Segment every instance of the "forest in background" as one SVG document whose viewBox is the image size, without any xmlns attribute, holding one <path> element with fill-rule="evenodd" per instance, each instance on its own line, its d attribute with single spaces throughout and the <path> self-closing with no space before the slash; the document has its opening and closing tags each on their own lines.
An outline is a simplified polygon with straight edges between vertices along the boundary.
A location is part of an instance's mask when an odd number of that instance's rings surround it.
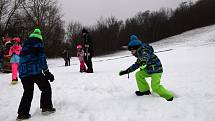
<svg viewBox="0 0 215 121">
<path fill-rule="evenodd" d="M 81 31 L 83 27 L 88 29 L 92 37 L 94 43 L 95 51 L 95 56 L 107 54 L 115 52 L 122 49 L 123 46 L 126 46 L 129 40 L 129 36 L 132 34 L 137 34 L 141 41 L 148 43 L 151 43 L 171 36 L 176 35 L 189 30 L 214 24 L 215 22 L 215 0 L 200 0 L 194 3 L 192 2 L 182 2 L 176 9 L 162 8 L 157 11 L 150 11 L 148 10 L 139 12 L 131 18 L 127 18 L 125 21 L 117 19 L 115 16 L 107 17 L 108 18 L 101 17 L 97 20 L 97 24 L 90 26 L 84 26 L 78 22 L 74 22 L 71 20 L 66 28 L 65 23 L 62 19 L 62 13 L 60 13 L 60 8 L 58 5 L 57 1 L 51 0 L 0 0 L 0 34 L 1 38 L 7 36 L 18 36 L 25 39 L 34 28 L 38 27 L 42 30 L 44 38 L 44 42 L 46 51 L 48 57 L 60 57 L 64 49 L 69 50 L 74 57 L 76 54 L 76 45 L 82 40 L 81 35 Z"/>
</svg>

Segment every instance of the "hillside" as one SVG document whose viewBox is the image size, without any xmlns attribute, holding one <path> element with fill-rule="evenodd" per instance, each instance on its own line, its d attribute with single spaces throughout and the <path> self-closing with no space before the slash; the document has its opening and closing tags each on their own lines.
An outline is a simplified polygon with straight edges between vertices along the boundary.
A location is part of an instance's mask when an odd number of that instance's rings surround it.
<svg viewBox="0 0 215 121">
<path fill-rule="evenodd" d="M 164 71 L 161 83 L 175 94 L 176 98 L 171 102 L 169 102 L 160 97 L 155 94 L 149 96 L 137 97 L 134 93 L 137 89 L 134 77 L 135 73 L 131 73 L 129 80 L 126 75 L 121 77 L 117 75 L 120 70 L 125 69 L 135 62 L 135 58 L 131 56 L 123 58 L 120 57 L 131 55 L 128 51 L 119 52 L 109 56 L 93 58 L 95 73 L 90 74 L 84 73 L 79 73 L 79 63 L 77 59 L 72 57 L 71 66 L 65 68 L 63 59 L 56 59 L 48 60 L 50 70 L 55 76 L 55 81 L 51 83 L 53 91 L 53 103 L 58 112 L 49 116 L 42 116 L 39 108 L 40 92 L 35 84 L 34 96 L 30 112 L 33 117 L 27 121 L 215 121 L 214 111 L 215 113 L 215 74 L 214 76 L 215 68 L 215 56 L 213 56 L 213 52 L 215 52 L 215 25 L 186 32 L 176 36 L 168 38 L 152 44 L 156 52 L 167 49 L 173 49 L 169 51 L 157 53 L 157 55 L 161 60 L 163 65 Z M 13 121 L 16 119 L 18 106 L 23 92 L 22 85 L 20 82 L 15 86 L 10 85 L 11 74 L 0 73 L 0 121 Z M 117 58 L 120 59 L 107 60 L 112 58 Z"/>
</svg>

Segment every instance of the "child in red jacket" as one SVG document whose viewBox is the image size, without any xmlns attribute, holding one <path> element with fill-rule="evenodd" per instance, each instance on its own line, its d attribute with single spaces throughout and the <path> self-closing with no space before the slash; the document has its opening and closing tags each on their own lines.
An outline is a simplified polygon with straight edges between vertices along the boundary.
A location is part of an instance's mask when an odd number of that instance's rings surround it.
<svg viewBox="0 0 215 121">
<path fill-rule="evenodd" d="M 84 58 L 84 51 L 81 45 L 77 45 L 76 49 L 77 47 L 77 57 L 79 58 L 80 64 L 80 72 L 83 73 L 81 72 L 86 72 L 86 68 Z"/>
</svg>

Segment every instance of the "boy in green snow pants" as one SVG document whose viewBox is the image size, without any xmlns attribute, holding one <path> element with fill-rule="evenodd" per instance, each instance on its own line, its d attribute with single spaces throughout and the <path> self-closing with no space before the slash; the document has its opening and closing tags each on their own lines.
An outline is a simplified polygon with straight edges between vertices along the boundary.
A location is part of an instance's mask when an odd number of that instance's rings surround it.
<svg viewBox="0 0 215 121">
<path fill-rule="evenodd" d="M 145 78 L 150 77 L 151 77 L 151 87 L 153 91 L 154 92 L 158 94 L 162 97 L 166 99 L 167 100 L 171 99 L 172 100 L 171 98 L 173 98 L 173 95 L 161 85 L 160 86 L 160 81 L 162 73 L 147 74 L 145 70 L 141 70 L 137 72 L 135 76 L 136 78 L 137 85 L 140 92 L 144 92 L 150 90 L 150 88 L 148 84 L 145 79 Z"/>
<path fill-rule="evenodd" d="M 173 98 L 173 94 L 172 94 L 160 84 L 160 81 L 163 70 L 162 65 L 158 57 L 154 54 L 154 50 L 153 49 L 150 45 L 143 43 L 134 35 L 133 34 L 130 38 L 131 41 L 129 42 L 128 47 L 129 51 L 136 57 L 137 57 L 137 61 L 131 66 L 127 69 L 119 72 L 120 77 L 122 75 L 127 74 L 134 71 L 139 68 L 140 68 L 140 71 L 137 72 L 135 76 L 136 78 L 137 85 L 139 90 L 135 92 L 137 96 L 140 96 L 147 95 L 151 94 L 149 85 L 145 79 L 146 78 L 151 77 L 151 83 L 152 91 L 156 93 L 167 100 L 168 101 L 172 101 L 174 97 Z"/>
</svg>

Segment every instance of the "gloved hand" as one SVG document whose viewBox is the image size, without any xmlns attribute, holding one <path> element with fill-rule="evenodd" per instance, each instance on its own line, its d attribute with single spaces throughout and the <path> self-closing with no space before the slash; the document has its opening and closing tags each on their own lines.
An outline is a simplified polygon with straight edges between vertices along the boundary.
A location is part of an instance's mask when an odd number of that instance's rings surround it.
<svg viewBox="0 0 215 121">
<path fill-rule="evenodd" d="M 119 76 L 123 76 L 122 75 L 130 73 L 129 69 L 125 69 L 127 70 L 122 70 L 119 72 Z"/>
<path fill-rule="evenodd" d="M 49 70 L 47 70 L 43 73 L 45 74 L 45 77 L 48 81 L 49 79 L 51 83 L 52 82 L 54 81 L 54 75 L 49 72 Z"/>
<path fill-rule="evenodd" d="M 85 48 L 89 48 L 89 44 L 85 44 L 85 46 L 84 44 Z"/>
</svg>

